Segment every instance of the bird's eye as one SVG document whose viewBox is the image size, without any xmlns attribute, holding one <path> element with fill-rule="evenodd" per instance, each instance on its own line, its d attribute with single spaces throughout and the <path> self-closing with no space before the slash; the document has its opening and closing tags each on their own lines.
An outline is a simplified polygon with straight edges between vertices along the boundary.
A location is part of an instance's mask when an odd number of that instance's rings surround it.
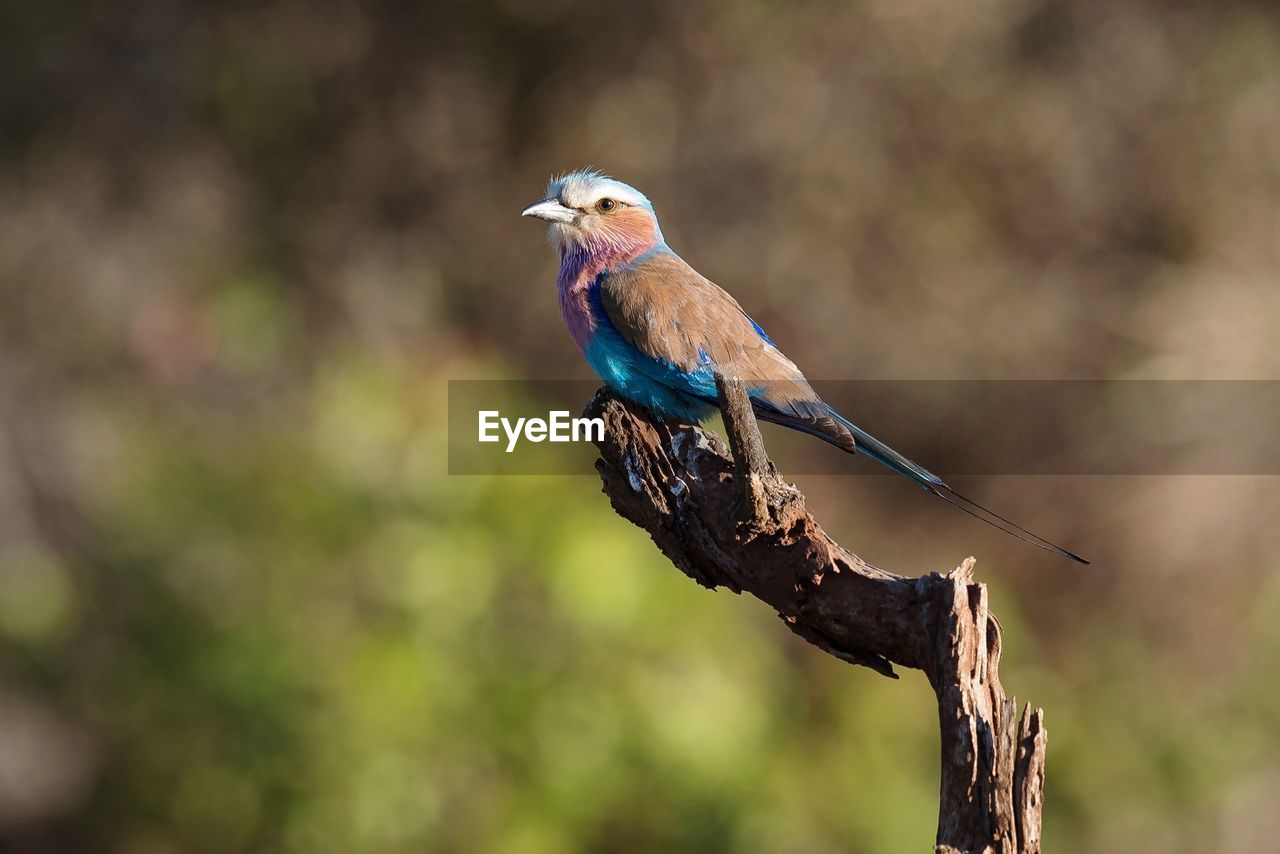
<svg viewBox="0 0 1280 854">
<path fill-rule="evenodd" d="M 603 212 L 608 212 L 612 210 L 617 206 L 617 202 L 609 198 L 604 198 L 598 202 L 598 209 Z"/>
</svg>

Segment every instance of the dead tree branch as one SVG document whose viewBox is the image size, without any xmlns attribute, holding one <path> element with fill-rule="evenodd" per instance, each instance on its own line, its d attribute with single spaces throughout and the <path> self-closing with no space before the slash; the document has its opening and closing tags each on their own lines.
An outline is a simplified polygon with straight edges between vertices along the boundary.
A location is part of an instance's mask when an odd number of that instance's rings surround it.
<svg viewBox="0 0 1280 854">
<path fill-rule="evenodd" d="M 937 852 L 1039 852 L 1046 735 L 1041 710 L 1027 707 L 1018 721 L 1015 700 L 1006 699 L 997 674 L 1001 642 L 998 622 L 988 613 L 986 586 L 973 581 L 973 557 L 949 573 L 907 578 L 873 567 L 829 538 L 807 511 L 804 495 L 780 478 L 765 454 L 749 400 L 740 382 L 716 377 L 732 452 L 713 434 L 696 427 L 664 423 L 602 389 L 587 407 L 586 415 L 604 418 L 606 428 L 596 466 L 615 511 L 645 530 L 679 569 L 703 586 L 749 593 L 774 608 L 791 630 L 828 653 L 895 679 L 894 664 L 924 671 L 937 695 L 941 741 L 941 784 Z"/>
</svg>

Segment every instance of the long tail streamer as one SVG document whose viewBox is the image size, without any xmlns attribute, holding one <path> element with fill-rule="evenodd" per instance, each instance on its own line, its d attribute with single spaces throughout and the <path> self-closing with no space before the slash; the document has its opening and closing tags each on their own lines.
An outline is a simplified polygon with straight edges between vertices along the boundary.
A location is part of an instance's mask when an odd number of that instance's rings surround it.
<svg viewBox="0 0 1280 854">
<path fill-rule="evenodd" d="M 851 423 L 831 410 L 833 414 L 853 433 L 858 450 L 885 466 L 906 476 L 930 492 L 970 515 L 1020 540 L 1041 549 L 1086 565 L 1091 563 L 1080 556 L 1033 533 L 989 509 L 961 495 L 944 483 L 938 476 L 918 465 Z"/>
</svg>

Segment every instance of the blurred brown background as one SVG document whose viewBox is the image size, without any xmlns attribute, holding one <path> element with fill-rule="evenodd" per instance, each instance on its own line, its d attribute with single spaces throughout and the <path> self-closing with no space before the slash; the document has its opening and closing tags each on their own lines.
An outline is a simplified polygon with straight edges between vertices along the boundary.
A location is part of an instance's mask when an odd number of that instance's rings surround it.
<svg viewBox="0 0 1280 854">
<path fill-rule="evenodd" d="M 4 3 L 0 20 L 0 848 L 29 852 L 672 851 L 811 852 L 928 850 L 934 834 L 937 750 L 930 691 L 916 673 L 894 684 L 808 649 L 753 602 L 695 588 L 610 510 L 592 477 L 448 477 L 445 456 L 447 379 L 588 377 L 560 322 L 553 291 L 555 261 L 538 227 L 517 217 L 553 173 L 592 163 L 648 193 L 674 249 L 734 294 L 813 378 L 1280 379 L 1280 9 L 1269 3 L 876 2 L 863 4 L 494 2 L 155 3 Z M 967 477 L 957 487 L 1094 559 L 1084 571 L 1033 551 L 887 478 L 800 477 L 827 529 L 872 562 L 906 573 L 948 569 L 973 552 L 1006 632 L 1005 687 L 1048 711 L 1047 851 L 1260 851 L 1280 848 L 1280 636 L 1275 477 Z"/>
</svg>

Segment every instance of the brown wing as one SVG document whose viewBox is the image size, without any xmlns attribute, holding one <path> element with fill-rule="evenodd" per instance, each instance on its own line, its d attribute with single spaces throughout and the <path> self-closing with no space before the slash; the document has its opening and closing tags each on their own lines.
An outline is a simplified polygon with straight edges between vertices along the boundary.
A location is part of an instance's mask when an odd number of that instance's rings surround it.
<svg viewBox="0 0 1280 854">
<path fill-rule="evenodd" d="M 674 253 L 657 252 L 628 267 L 607 273 L 600 285 L 602 307 L 619 333 L 640 352 L 690 373 L 709 368 L 728 377 L 741 379 L 750 391 L 757 416 L 817 435 L 849 451 L 855 450 L 853 436 L 818 397 L 797 366 L 774 345 L 728 293 L 698 273 Z"/>
</svg>

